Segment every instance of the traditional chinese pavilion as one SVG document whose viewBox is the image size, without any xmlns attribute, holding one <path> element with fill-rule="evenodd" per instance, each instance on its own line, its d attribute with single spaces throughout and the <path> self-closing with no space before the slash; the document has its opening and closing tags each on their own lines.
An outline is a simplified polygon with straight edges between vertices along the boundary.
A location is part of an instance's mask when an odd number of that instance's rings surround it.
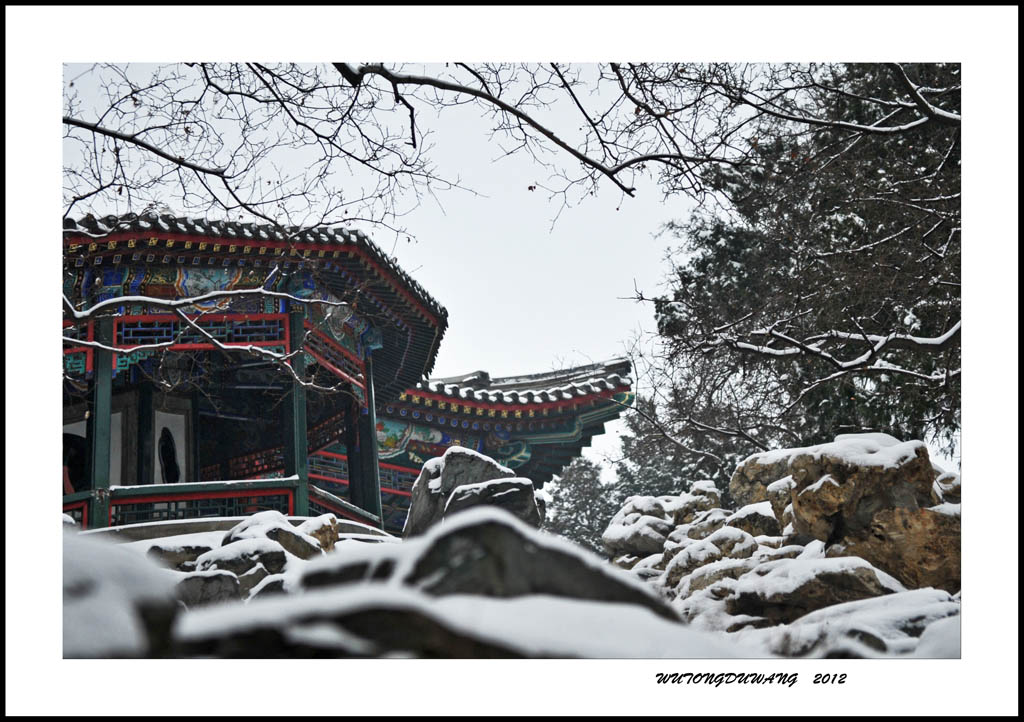
<svg viewBox="0 0 1024 722">
<path fill-rule="evenodd" d="M 232 516 L 270 508 L 298 516 L 330 512 L 397 532 L 405 522 L 411 486 L 423 461 L 458 443 L 485 452 L 542 486 L 632 400 L 626 360 L 528 376 L 492 379 L 484 372 L 427 381 L 447 326 L 447 311 L 362 233 L 343 229 L 289 228 L 148 214 L 64 221 L 64 510 L 86 527 L 210 516 Z"/>
</svg>

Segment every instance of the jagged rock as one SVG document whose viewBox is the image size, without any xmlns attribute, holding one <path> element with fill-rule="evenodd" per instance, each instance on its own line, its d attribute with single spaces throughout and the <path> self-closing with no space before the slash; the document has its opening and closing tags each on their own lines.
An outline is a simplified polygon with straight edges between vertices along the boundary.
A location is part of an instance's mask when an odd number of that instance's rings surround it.
<svg viewBox="0 0 1024 722">
<path fill-rule="evenodd" d="M 659 553 L 650 555 L 640 560 L 633 566 L 631 570 L 634 575 L 643 580 L 651 579 L 660 576 L 663 570 L 662 563 L 664 554 Z"/>
<path fill-rule="evenodd" d="M 730 491 L 741 506 L 770 499 L 767 487 L 790 476 L 795 483 L 790 490 L 796 532 L 804 535 L 829 525 L 823 519 L 825 510 L 844 504 L 842 523 L 856 530 L 867 527 L 874 512 L 882 508 L 928 506 L 935 473 L 928 459 L 926 446 L 918 441 L 902 443 L 885 433 L 838 435 L 832 443 L 809 447 L 773 451 L 753 455 L 741 463 L 730 482 Z M 782 491 L 776 487 L 780 497 L 773 503 L 780 504 Z M 799 495 L 810 487 L 814 487 L 810 493 Z M 854 489 L 843 488 L 849 483 L 853 483 Z M 823 538 L 815 531 L 814 538 Z"/>
<path fill-rule="evenodd" d="M 351 582 L 382 581 L 389 579 L 394 571 L 397 562 L 403 553 L 401 545 L 373 545 L 372 548 L 364 546 L 350 553 L 340 552 L 334 556 L 329 564 L 314 565 L 304 570 L 299 580 L 299 588 L 310 589 L 334 586 Z"/>
<path fill-rule="evenodd" d="M 91 539 L 83 535 L 67 533 L 63 535 L 63 603 L 62 607 L 63 653 L 64 658 L 80 658 L 166 656 L 170 645 L 171 628 L 179 609 L 175 596 L 172 575 L 138 553 L 103 540 Z"/>
<path fill-rule="evenodd" d="M 541 523 L 541 515 L 537 505 L 534 485 L 530 479 L 518 478 L 500 479 L 460 485 L 453 490 L 443 510 L 443 519 L 465 509 L 481 505 L 495 506 L 504 509 L 526 523 L 539 528 Z"/>
<path fill-rule="evenodd" d="M 547 504 L 551 496 L 541 488 L 534 491 L 535 502 L 539 515 L 540 520 L 539 527 L 543 527 L 546 520 L 546 514 Z"/>
<path fill-rule="evenodd" d="M 868 646 L 872 652 L 861 656 L 901 655 L 918 647 L 917 640 L 934 622 L 959 614 L 961 605 L 945 592 L 934 589 L 919 589 L 825 607 L 796 619 L 785 629 L 771 637 L 770 652 L 784 656 L 803 656 L 828 657 L 838 649 L 843 649 L 851 639 Z"/>
<path fill-rule="evenodd" d="M 921 442 L 894 443 L 887 446 L 875 446 L 867 441 L 856 443 L 840 435 L 836 443 L 793 455 L 790 464 L 791 473 L 796 484 L 791 491 L 795 531 L 810 535 L 819 540 L 833 542 L 845 537 L 862 533 L 869 527 L 876 512 L 883 509 L 899 508 L 916 509 L 930 504 L 933 473 L 926 446 Z"/>
<path fill-rule="evenodd" d="M 935 504 L 947 503 L 956 504 L 961 504 L 961 479 L 960 475 L 954 472 L 941 472 L 934 482 L 933 488 L 935 497 L 933 500 Z"/>
<path fill-rule="evenodd" d="M 758 543 L 750 533 L 741 529 L 730 526 L 723 526 L 707 537 L 705 541 L 713 544 L 718 547 L 724 557 L 735 558 L 748 558 L 754 554 L 758 547 Z"/>
<path fill-rule="evenodd" d="M 774 516 L 779 523 L 783 527 L 792 522 L 791 490 L 797 485 L 790 475 L 766 485 L 766 493 Z"/>
<path fill-rule="evenodd" d="M 322 553 L 321 547 L 317 539 L 292 526 L 285 515 L 275 510 L 267 510 L 250 516 L 228 531 L 223 538 L 222 546 L 230 545 L 240 540 L 264 538 L 277 542 L 282 548 L 301 559 L 310 559 Z"/>
<path fill-rule="evenodd" d="M 629 554 L 622 554 L 615 557 L 611 560 L 612 564 L 624 570 L 631 570 L 641 558 L 640 556 Z"/>
<path fill-rule="evenodd" d="M 698 514 L 694 521 L 686 527 L 686 535 L 692 539 L 701 539 L 705 538 L 726 524 L 726 519 L 730 516 L 729 512 L 723 509 L 715 508 Z"/>
<path fill-rule="evenodd" d="M 599 601 L 628 603 L 643 606 L 660 616 L 675 620 L 678 616 L 644 587 L 631 584 L 628 575 L 618 574 L 581 549 L 540 535 L 500 510 L 494 510 L 494 516 L 485 516 L 474 510 L 463 515 L 463 524 L 450 530 L 442 527 L 419 557 L 402 583 L 415 586 L 428 594 L 478 594 L 497 597 L 511 597 L 529 594 L 541 594 Z"/>
<path fill-rule="evenodd" d="M 698 514 L 720 506 L 722 496 L 711 480 L 693 482 L 688 493 L 674 498 L 668 506 L 672 511 L 674 523 L 678 525 L 691 523 Z"/>
<path fill-rule="evenodd" d="M 656 497 L 644 496 L 629 497 L 624 506 L 614 515 L 602 536 L 602 541 L 606 547 L 614 553 L 624 553 L 645 556 L 661 551 L 668 535 L 674 528 L 671 511 L 667 510 L 662 500 Z"/>
<path fill-rule="evenodd" d="M 742 530 L 753 536 L 759 536 L 763 535 L 774 536 L 781 534 L 781 528 L 776 518 L 772 512 L 772 507 L 767 501 L 754 504 L 747 505 L 730 515 L 724 521 L 724 525 Z"/>
<path fill-rule="evenodd" d="M 387 580 L 390 585 L 409 587 L 434 596 L 465 594 L 504 598 L 538 594 L 569 598 L 640 605 L 665 618 L 677 620 L 677 615 L 649 589 L 629 575 L 617 570 L 598 557 L 571 543 L 533 529 L 500 508 L 479 507 L 462 512 L 418 539 L 405 541 L 400 545 L 371 545 L 312 561 L 303 572 L 299 585 L 305 587 L 319 577 L 320 584 Z"/>
<path fill-rule="evenodd" d="M 247 598 L 254 587 L 258 585 L 261 581 L 271 575 L 262 564 L 258 564 L 241 576 L 237 577 L 239 584 L 239 592 L 242 598 Z"/>
<path fill-rule="evenodd" d="M 701 567 L 717 563 L 724 558 L 749 558 L 756 550 L 758 546 L 753 537 L 748 533 L 739 529 L 723 526 L 702 540 L 694 540 L 675 551 L 665 565 L 665 573 L 659 581 L 660 585 L 668 589 L 675 589 L 681 580 L 693 574 Z M 670 554 L 666 550 L 665 557 Z"/>
<path fill-rule="evenodd" d="M 296 530 L 301 533 L 313 537 L 318 543 L 321 550 L 325 553 L 332 551 L 339 537 L 338 521 L 334 514 L 328 513 L 308 520 L 299 525 Z"/>
<path fill-rule="evenodd" d="M 229 571 L 215 569 L 210 571 L 190 573 L 179 582 L 176 587 L 177 598 L 190 608 L 203 605 L 228 601 L 236 601 L 242 598 L 239 577 Z"/>
<path fill-rule="evenodd" d="M 204 545 L 193 545 L 169 544 L 165 545 L 158 542 L 149 546 L 146 555 L 162 566 L 181 571 L 188 571 L 190 567 L 194 569 L 196 559 L 203 554 L 211 550 L 211 547 Z"/>
<path fill-rule="evenodd" d="M 740 577 L 725 603 L 728 614 L 757 616 L 776 623 L 788 623 L 808 613 L 830 605 L 859 600 L 907 590 L 894 578 L 873 567 L 865 560 L 854 557 L 825 559 L 787 559 L 763 563 L 748 574 Z"/>
<path fill-rule="evenodd" d="M 219 569 L 229 571 L 239 576 L 247 572 L 258 564 L 262 564 L 270 573 L 277 574 L 284 570 L 287 559 L 284 548 L 277 542 L 265 537 L 257 537 L 238 540 L 205 553 L 196 559 L 196 569 L 201 572 L 213 569 Z"/>
<path fill-rule="evenodd" d="M 846 537 L 835 550 L 830 549 L 828 553 L 860 557 L 893 576 L 909 588 L 934 587 L 952 593 L 960 591 L 960 552 L 961 524 L 959 518 L 927 509 L 894 508 L 882 510 L 875 514 L 869 528 L 859 535 Z"/>
<path fill-rule="evenodd" d="M 248 598 L 250 601 L 258 597 L 261 598 L 287 593 L 284 587 L 284 574 L 268 575 L 262 579 L 250 590 Z"/>
<path fill-rule="evenodd" d="M 685 599 L 696 592 L 709 587 L 724 579 L 737 579 L 753 569 L 758 564 L 757 560 L 750 558 L 723 558 L 717 561 L 707 564 L 696 569 L 689 575 L 683 578 L 676 588 L 679 599 Z"/>
<path fill-rule="evenodd" d="M 723 556 L 721 550 L 714 544 L 706 540 L 701 540 L 687 546 L 674 556 L 668 564 L 660 581 L 661 586 L 670 589 L 674 589 L 681 579 L 690 574 L 699 567 L 720 560 Z"/>
<path fill-rule="evenodd" d="M 423 467 L 412 489 L 411 505 L 403 533 L 406 538 L 421 534 L 443 518 L 445 505 L 453 490 L 460 486 L 498 479 L 514 478 L 516 473 L 484 455 L 463 447 L 453 446 L 446 450 L 443 456 L 429 460 Z"/>
<path fill-rule="evenodd" d="M 311 540 L 302 534 L 287 528 L 274 526 L 266 531 L 266 537 L 281 545 L 285 550 L 301 559 L 307 560 L 316 557 L 323 553 L 315 539 Z"/>
<path fill-rule="evenodd" d="M 773 482 L 779 480 L 788 475 L 789 456 L 782 452 L 769 452 L 764 454 L 759 454 L 749 457 L 740 464 L 730 480 L 729 487 L 730 494 L 737 504 L 744 506 L 764 501 L 768 499 L 766 487 Z"/>
<path fill-rule="evenodd" d="M 805 551 L 804 545 L 785 545 L 777 548 L 765 548 L 758 551 L 757 556 L 758 561 L 770 561 L 780 559 L 790 559 L 795 558 Z"/>
</svg>

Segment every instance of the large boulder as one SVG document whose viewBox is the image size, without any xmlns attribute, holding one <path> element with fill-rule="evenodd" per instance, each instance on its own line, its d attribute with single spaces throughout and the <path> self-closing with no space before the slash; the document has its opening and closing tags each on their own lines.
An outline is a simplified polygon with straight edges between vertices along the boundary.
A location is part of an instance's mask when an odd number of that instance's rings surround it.
<svg viewBox="0 0 1024 722">
<path fill-rule="evenodd" d="M 297 531 L 316 540 L 321 550 L 325 553 L 332 551 L 339 537 L 339 528 L 338 521 L 334 514 L 329 513 L 309 519 L 298 526 Z"/>
<path fill-rule="evenodd" d="M 284 514 L 275 510 L 268 510 L 253 514 L 228 531 L 223 538 L 222 546 L 227 546 L 243 539 L 269 539 L 277 543 L 285 550 L 301 559 L 310 559 L 323 553 L 318 539 L 304 532 L 301 527 L 297 528 L 292 525 Z"/>
<path fill-rule="evenodd" d="M 726 602 L 726 610 L 733 615 L 746 615 L 764 618 L 774 623 L 788 623 L 808 613 L 832 605 L 884 595 L 907 590 L 898 580 L 856 557 L 810 559 L 806 558 L 786 559 L 761 564 L 739 579 Z"/>
<path fill-rule="evenodd" d="M 312 590 L 301 595 L 256 600 L 236 608 L 209 607 L 189 613 L 175 629 L 178 656 L 261 658 L 302 657 L 383 657 L 504 658 L 513 657 L 546 658 L 721 658 L 758 656 L 756 651 L 731 640 L 693 630 L 636 605 L 538 595 L 499 598 L 464 595 L 435 597 L 404 586 L 375 585 Z M 601 634 L 602 628 L 616 633 Z"/>
<path fill-rule="evenodd" d="M 625 505 L 614 515 L 602 536 L 603 544 L 616 555 L 627 554 L 644 556 L 661 551 L 670 532 L 675 528 L 674 513 L 670 508 L 666 508 L 665 500 L 657 497 L 645 496 L 635 496 L 627 499 Z"/>
<path fill-rule="evenodd" d="M 535 530 L 501 509 L 481 507 L 464 511 L 420 538 L 398 544 L 366 545 L 311 561 L 301 574 L 300 587 L 307 588 L 378 581 L 395 586 L 410 587 L 433 596 L 470 595 L 502 598 L 539 595 L 637 605 L 667 619 L 677 620 L 678 616 L 647 587 L 628 574 L 616 569 L 595 555 L 560 538 Z"/>
<path fill-rule="evenodd" d="M 868 529 L 857 535 L 845 537 L 842 543 L 828 550 L 829 556 L 846 555 L 861 557 L 898 579 L 909 588 L 933 587 L 952 593 L 960 592 L 961 580 L 960 548 L 961 524 L 958 517 L 927 509 L 894 508 L 881 510 L 875 514 Z"/>
<path fill-rule="evenodd" d="M 926 445 L 921 441 L 901 442 L 888 434 L 868 433 L 838 435 L 833 442 L 810 447 L 776 450 L 753 455 L 740 463 L 729 484 L 733 498 L 742 506 L 763 501 L 786 507 L 778 485 L 769 492 L 769 486 L 788 477 L 795 483 L 790 486 L 798 532 L 815 525 L 813 519 L 821 516 L 817 502 L 826 507 L 834 506 L 838 492 L 851 506 L 843 515 L 859 518 L 861 529 L 868 524 L 874 512 L 881 508 L 895 506 L 929 506 L 936 473 L 928 458 Z M 856 491 L 829 489 L 833 485 L 839 487 L 851 482 L 857 487 Z M 798 502 L 797 497 L 811 486 L 815 489 Z M 814 498 L 819 491 L 823 496 L 819 501 Z M 801 502 L 805 511 L 800 513 Z"/>
<path fill-rule="evenodd" d="M 425 463 L 413 486 L 410 509 L 402 535 L 406 538 L 422 534 L 429 528 L 442 520 L 446 504 L 453 491 L 460 486 L 500 479 L 510 479 L 516 477 L 515 472 L 484 455 L 463 447 L 454 446 L 447 449 L 443 456 L 432 459 Z"/>
<path fill-rule="evenodd" d="M 140 554 L 106 541 L 71 533 L 63 535 L 63 657 L 68 658 L 138 657 L 165 656 L 169 648 L 172 625 L 179 608 L 174 593 L 174 573 L 161 568 Z"/>
<path fill-rule="evenodd" d="M 229 601 L 237 601 L 241 599 L 240 579 L 233 572 L 217 569 L 213 569 L 206 571 L 188 573 L 176 586 L 177 597 L 190 609 L 198 606 Z"/>
<path fill-rule="evenodd" d="M 212 550 L 210 546 L 198 544 L 181 544 L 170 542 L 162 542 L 158 541 L 149 545 L 145 555 L 162 566 L 181 571 L 185 571 L 194 568 L 196 559 L 203 554 Z"/>
<path fill-rule="evenodd" d="M 205 553 L 196 559 L 196 570 L 201 572 L 216 569 L 229 571 L 238 576 L 243 575 L 258 564 L 262 564 L 272 575 L 283 571 L 287 562 L 286 552 L 279 542 L 260 536 L 254 538 L 240 539 Z"/>
<path fill-rule="evenodd" d="M 502 508 L 533 527 L 540 527 L 542 518 L 537 502 L 533 482 L 525 478 L 504 478 L 457 486 L 452 492 L 443 510 L 443 518 L 447 518 L 460 511 L 480 505 L 487 505 Z"/>
<path fill-rule="evenodd" d="M 753 536 L 777 536 L 781 534 L 781 528 L 773 511 L 772 505 L 766 501 L 746 505 L 724 519 L 724 526 L 742 530 Z"/>
</svg>

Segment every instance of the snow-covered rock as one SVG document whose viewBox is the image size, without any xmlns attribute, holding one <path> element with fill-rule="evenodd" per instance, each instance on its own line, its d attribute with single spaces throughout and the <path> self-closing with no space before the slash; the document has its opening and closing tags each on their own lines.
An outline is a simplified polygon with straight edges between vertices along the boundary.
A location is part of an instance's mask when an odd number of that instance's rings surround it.
<svg viewBox="0 0 1024 722">
<path fill-rule="evenodd" d="M 510 479 L 516 476 L 515 472 L 484 455 L 464 447 L 452 446 L 442 456 L 428 460 L 423 466 L 419 475 L 413 485 L 410 509 L 403 532 L 405 538 L 422 534 L 429 528 L 442 520 L 446 503 L 455 489 L 460 486 L 500 479 Z"/>
<path fill-rule="evenodd" d="M 533 482 L 526 478 L 515 477 L 490 480 L 471 484 L 464 484 L 457 487 L 452 491 L 444 507 L 443 518 L 447 518 L 460 511 L 480 505 L 496 506 L 504 509 L 531 526 L 540 527 L 542 517 L 538 505 Z"/>
<path fill-rule="evenodd" d="M 960 590 L 961 580 L 960 554 L 961 524 L 959 516 L 928 509 L 891 508 L 879 510 L 872 518 L 870 526 L 862 534 L 846 536 L 829 550 L 830 555 L 849 555 L 863 557 L 894 576 L 910 588 L 935 587 L 954 593 Z"/>
<path fill-rule="evenodd" d="M 174 595 L 174 573 L 160 568 L 137 553 L 106 541 L 66 532 L 63 536 L 63 657 L 71 658 L 163 656 L 167 652 L 172 622 L 179 609 Z"/>
<path fill-rule="evenodd" d="M 471 657 L 724 658 L 766 656 L 754 647 L 691 629 L 657 615 L 639 605 L 531 594 L 507 599 L 458 594 L 438 598 L 410 588 L 381 585 L 360 585 L 312 590 L 300 595 L 255 600 L 242 608 L 212 607 L 188 613 L 174 629 L 178 653 L 182 656 L 225 657 L 342 657 L 395 656 L 465 658 Z"/>
<path fill-rule="evenodd" d="M 181 571 L 192 571 L 195 567 L 195 562 L 202 554 L 211 551 L 212 547 L 200 544 L 194 544 L 156 540 L 148 544 L 147 556 L 163 566 Z"/>
<path fill-rule="evenodd" d="M 675 526 L 672 515 L 656 497 L 641 497 L 629 498 L 624 507 L 614 515 L 602 536 L 602 541 L 608 549 L 617 554 L 627 553 L 643 556 L 660 551 L 663 547 L 667 536 Z"/>
<path fill-rule="evenodd" d="M 339 536 L 338 520 L 333 514 L 329 513 L 309 519 L 298 526 L 297 531 L 303 535 L 307 535 L 315 539 L 321 550 L 325 553 L 332 551 Z"/>
<path fill-rule="evenodd" d="M 744 506 L 724 519 L 724 526 L 742 530 L 753 536 L 778 536 L 781 532 L 781 527 L 773 511 L 772 505 L 765 501 Z"/>
<path fill-rule="evenodd" d="M 309 559 L 322 553 L 321 545 L 319 539 L 292 525 L 284 514 L 273 509 L 253 514 L 227 532 L 223 538 L 222 547 L 244 539 L 269 539 L 279 544 L 282 548 L 300 559 Z M 320 532 L 324 536 L 329 536 L 329 532 Z M 309 524 L 313 519 L 304 523 Z"/>
<path fill-rule="evenodd" d="M 177 598 L 185 604 L 190 609 L 202 605 L 230 601 L 239 601 L 243 596 L 240 584 L 240 578 L 235 574 L 229 571 L 218 569 L 188 573 L 177 585 L 176 590 Z"/>
<path fill-rule="evenodd" d="M 465 594 L 500 598 L 537 594 L 577 599 L 634 604 L 673 621 L 678 617 L 650 588 L 586 550 L 558 537 L 535 530 L 502 509 L 486 506 L 467 510 L 428 531 L 424 536 L 395 545 L 365 545 L 357 549 L 339 551 L 308 563 L 302 572 L 297 586 L 306 589 L 370 582 L 386 583 L 393 587 L 410 587 L 434 596 Z"/>
<path fill-rule="evenodd" d="M 959 568 L 960 512 L 959 497 L 960 477 L 932 466 L 922 442 L 903 442 L 884 434 L 840 435 L 830 444 L 756 454 L 740 464 L 729 488 L 740 509 L 703 508 L 689 515 L 676 513 L 695 490 L 677 496 L 633 498 L 613 519 L 606 534 L 614 541 L 645 532 L 652 543 L 642 551 L 621 549 L 614 562 L 662 593 L 690 626 L 753 641 L 767 653 L 788 656 L 846 657 L 905 656 L 913 652 L 924 627 L 959 611 Z M 677 522 L 669 532 L 643 514 Z M 647 551 L 663 536 L 662 553 Z"/>
<path fill-rule="evenodd" d="M 262 536 L 252 538 L 240 539 L 202 554 L 196 561 L 196 571 L 206 571 L 212 569 L 227 570 L 239 576 L 261 563 L 270 573 L 279 573 L 283 571 L 287 562 L 286 550 L 277 542 Z"/>
</svg>

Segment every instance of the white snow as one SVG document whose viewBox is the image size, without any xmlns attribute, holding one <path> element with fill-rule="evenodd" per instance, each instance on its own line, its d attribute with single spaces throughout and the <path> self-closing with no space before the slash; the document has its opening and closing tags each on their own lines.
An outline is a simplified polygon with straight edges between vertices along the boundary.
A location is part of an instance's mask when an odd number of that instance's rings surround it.
<svg viewBox="0 0 1024 722">
<path fill-rule="evenodd" d="M 790 490 L 796 486 L 796 482 L 790 474 L 780 479 L 767 485 L 766 490 L 769 494 L 782 493 Z"/>
<path fill-rule="evenodd" d="M 514 477 L 510 478 L 501 478 L 484 481 L 471 484 L 464 484 L 454 488 L 448 498 L 445 504 L 445 511 L 457 493 L 461 497 L 465 495 L 479 495 L 484 493 L 488 487 L 496 485 L 509 484 L 521 487 L 521 489 L 509 489 L 513 494 L 522 493 L 522 489 L 528 489 L 528 493 L 532 495 L 534 490 L 532 481 L 522 477 Z"/>
<path fill-rule="evenodd" d="M 887 434 L 875 433 L 845 434 L 837 436 L 833 442 L 814 446 L 775 450 L 752 455 L 743 460 L 740 465 L 751 461 L 763 465 L 775 464 L 798 455 L 809 455 L 816 459 L 826 456 L 838 458 L 848 464 L 856 466 L 873 466 L 887 468 L 895 468 L 913 458 L 919 448 L 927 448 L 923 441 L 900 442 Z"/>
<path fill-rule="evenodd" d="M 928 626 L 922 635 L 912 656 L 920 658 L 961 658 L 961 632 L 960 615 L 947 618 L 939 620 Z"/>
<path fill-rule="evenodd" d="M 823 476 L 816 482 L 801 490 L 797 496 L 801 496 L 805 493 L 814 493 L 818 491 L 827 483 L 839 488 L 840 484 L 829 474 Z"/>
<path fill-rule="evenodd" d="M 759 515 L 774 518 L 774 514 L 770 502 L 765 501 L 747 505 L 741 508 L 726 518 L 726 525 L 732 521 L 744 518 L 748 516 Z"/>
<path fill-rule="evenodd" d="M 458 632 L 508 647 L 527 656 L 643 658 L 727 658 L 761 656 L 757 650 L 723 640 L 720 636 L 698 632 L 659 617 L 649 610 L 634 605 L 577 600 L 545 595 L 528 595 L 505 600 L 471 595 L 428 596 L 407 588 L 376 584 L 366 584 L 319 591 L 309 591 L 293 597 L 258 598 L 246 605 L 227 604 L 195 610 L 181 617 L 175 632 L 184 640 L 196 640 L 230 631 L 265 627 L 287 628 L 299 623 L 308 625 L 315 616 L 329 618 L 370 608 L 416 611 Z M 596 629 L 614 629 L 616 634 L 594 634 Z"/>
<path fill-rule="evenodd" d="M 746 575 L 738 580 L 735 588 L 737 593 L 751 593 L 766 597 L 777 594 L 786 594 L 791 593 L 822 574 L 847 572 L 862 568 L 872 572 L 884 588 L 892 592 L 906 591 L 905 587 L 893 577 L 874 567 L 866 561 L 857 557 L 815 558 L 805 558 L 801 556 L 795 559 L 787 559 L 765 562 L 758 567 L 755 573 Z"/>
<path fill-rule="evenodd" d="M 175 576 L 114 543 L 77 534 L 65 534 L 63 540 L 63 657 L 96 657 L 141 655 L 147 651 L 145 633 L 135 610 L 135 605 L 146 600 L 166 600 L 172 596 Z"/>
<path fill-rule="evenodd" d="M 265 537 L 241 539 L 224 546 L 214 548 L 198 557 L 196 561 L 196 567 L 200 570 L 204 569 L 219 561 L 237 558 L 248 555 L 256 555 L 270 552 L 283 551 L 287 557 L 296 558 L 283 549 L 281 545 L 274 541 Z"/>
</svg>

